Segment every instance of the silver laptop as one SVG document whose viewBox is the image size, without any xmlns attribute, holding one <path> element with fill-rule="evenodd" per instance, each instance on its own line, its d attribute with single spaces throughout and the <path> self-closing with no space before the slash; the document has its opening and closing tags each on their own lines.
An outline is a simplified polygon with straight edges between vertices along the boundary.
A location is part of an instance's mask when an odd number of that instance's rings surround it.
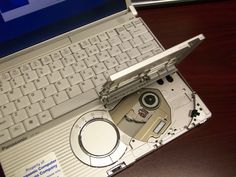
<svg viewBox="0 0 236 177">
<path fill-rule="evenodd" d="M 200 98 L 190 87 L 177 70 L 176 65 L 205 39 L 201 34 L 169 49 L 165 50 L 141 18 L 137 17 L 137 13 L 130 1 L 120 0 L 115 2 L 110 0 L 94 1 L 60 0 L 45 0 L 39 1 L 33 0 L 7 1 L 0 1 L 1 18 L 0 23 L 0 127 L 0 161 L 6 177 L 50 177 L 102 177 L 113 176 L 138 160 L 196 126 L 203 123 L 212 115 Z"/>
</svg>

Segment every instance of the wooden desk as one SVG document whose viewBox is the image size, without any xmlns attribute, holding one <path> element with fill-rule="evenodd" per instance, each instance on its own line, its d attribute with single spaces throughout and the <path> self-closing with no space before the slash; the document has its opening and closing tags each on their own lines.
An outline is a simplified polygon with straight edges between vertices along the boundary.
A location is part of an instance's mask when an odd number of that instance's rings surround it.
<svg viewBox="0 0 236 177">
<path fill-rule="evenodd" d="M 202 33 L 206 36 L 206 40 L 185 60 L 177 67 L 192 87 L 202 98 L 214 115 L 210 120 L 201 126 L 194 129 L 139 161 L 126 170 L 117 175 L 116 177 L 231 177 L 236 176 L 236 117 L 234 111 L 236 108 L 236 15 L 236 0 L 226 1 L 169 7 L 145 9 L 139 9 L 139 14 L 150 27 L 153 32 L 158 38 L 165 48 L 168 48 L 200 33 Z M 0 176 L 4 176 L 1 171 Z"/>
</svg>

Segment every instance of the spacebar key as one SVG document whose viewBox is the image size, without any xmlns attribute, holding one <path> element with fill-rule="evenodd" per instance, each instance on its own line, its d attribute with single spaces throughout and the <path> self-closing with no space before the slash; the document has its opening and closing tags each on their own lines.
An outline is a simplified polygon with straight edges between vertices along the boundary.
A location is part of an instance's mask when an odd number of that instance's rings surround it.
<svg viewBox="0 0 236 177">
<path fill-rule="evenodd" d="M 58 117 L 63 115 L 90 102 L 98 98 L 98 95 L 94 89 L 93 89 L 79 95 L 64 102 L 51 108 L 50 111 L 53 117 L 54 118 L 58 118 Z"/>
</svg>

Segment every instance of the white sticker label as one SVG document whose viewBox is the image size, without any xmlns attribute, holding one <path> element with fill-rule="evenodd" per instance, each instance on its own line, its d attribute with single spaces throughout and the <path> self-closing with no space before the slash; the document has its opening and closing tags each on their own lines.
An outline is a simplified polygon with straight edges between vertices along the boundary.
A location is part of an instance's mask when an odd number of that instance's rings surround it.
<svg viewBox="0 0 236 177">
<path fill-rule="evenodd" d="M 15 177 L 64 177 L 63 173 L 58 160 L 57 159 L 55 153 L 51 153 L 47 155 L 36 161 L 35 161 L 28 165 L 20 169 L 15 173 Z"/>
</svg>

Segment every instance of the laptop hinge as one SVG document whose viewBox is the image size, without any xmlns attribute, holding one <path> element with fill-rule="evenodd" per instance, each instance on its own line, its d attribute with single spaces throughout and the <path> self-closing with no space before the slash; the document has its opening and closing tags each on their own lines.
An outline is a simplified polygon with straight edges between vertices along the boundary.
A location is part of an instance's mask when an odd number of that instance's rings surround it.
<svg viewBox="0 0 236 177">
<path fill-rule="evenodd" d="M 169 63 L 166 63 L 166 64 L 156 68 L 152 68 L 152 69 L 140 74 L 135 78 L 130 79 L 120 83 L 114 86 L 114 85 L 111 81 L 104 84 L 103 89 L 100 93 L 100 98 L 103 103 L 106 107 L 111 107 L 108 105 L 112 105 L 114 102 L 119 101 L 124 97 L 139 90 L 140 89 L 145 87 L 155 82 L 160 79 L 164 78 L 165 76 L 170 75 L 177 71 L 177 68 L 173 65 L 169 65 Z"/>
<path fill-rule="evenodd" d="M 129 8 L 131 12 L 135 17 L 138 16 L 138 12 L 136 11 L 135 7 L 131 5 L 130 7 L 129 5 Z"/>
</svg>

